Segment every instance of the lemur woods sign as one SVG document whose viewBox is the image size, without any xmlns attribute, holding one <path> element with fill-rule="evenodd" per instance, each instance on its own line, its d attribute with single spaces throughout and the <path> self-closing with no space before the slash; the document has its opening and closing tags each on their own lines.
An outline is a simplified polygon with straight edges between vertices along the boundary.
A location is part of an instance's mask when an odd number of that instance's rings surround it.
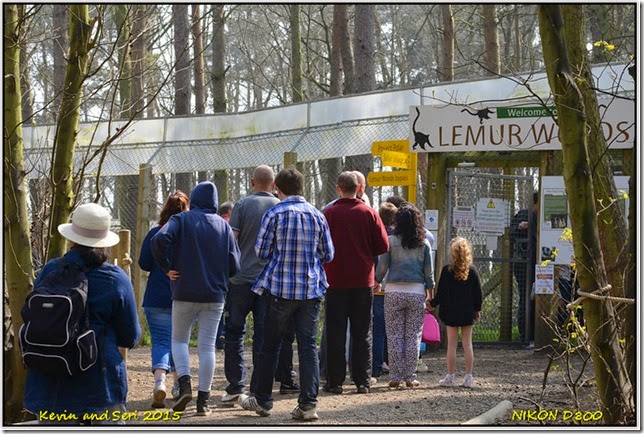
<svg viewBox="0 0 644 434">
<path fill-rule="evenodd" d="M 409 144 L 411 152 L 437 152 L 558 150 L 562 148 L 558 137 L 557 112 L 555 105 L 545 107 L 532 103 L 521 105 L 482 105 L 414 106 L 410 107 L 410 135 Z M 635 102 L 621 99 L 599 99 L 600 116 L 607 145 L 612 149 L 625 149 L 632 148 L 635 140 Z"/>
</svg>

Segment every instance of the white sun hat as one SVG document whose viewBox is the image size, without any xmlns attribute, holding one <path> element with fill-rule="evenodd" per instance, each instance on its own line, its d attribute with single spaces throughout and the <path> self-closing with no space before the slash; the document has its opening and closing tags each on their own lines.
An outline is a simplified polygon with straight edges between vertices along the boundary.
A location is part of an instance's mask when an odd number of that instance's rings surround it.
<svg viewBox="0 0 644 434">
<path fill-rule="evenodd" d="M 62 224 L 58 226 L 58 230 L 61 235 L 67 239 L 79 245 L 96 248 L 110 247 L 119 243 L 119 236 L 115 233 L 109 230 L 111 218 L 109 211 L 103 207 L 95 203 L 88 203 L 79 206 L 72 214 L 71 223 Z"/>
</svg>

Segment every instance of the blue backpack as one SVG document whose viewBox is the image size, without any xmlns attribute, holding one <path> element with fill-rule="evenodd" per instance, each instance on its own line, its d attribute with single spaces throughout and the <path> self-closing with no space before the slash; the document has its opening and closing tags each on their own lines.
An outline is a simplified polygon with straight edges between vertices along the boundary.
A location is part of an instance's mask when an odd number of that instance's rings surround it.
<svg viewBox="0 0 644 434">
<path fill-rule="evenodd" d="M 21 312 L 24 323 L 20 328 L 19 337 L 23 361 L 27 368 L 43 374 L 59 377 L 71 377 L 87 370 L 96 363 L 98 354 L 95 332 L 89 328 L 87 301 L 88 287 L 87 270 L 62 259 L 61 267 L 45 277 L 26 298 L 24 307 Z"/>
</svg>

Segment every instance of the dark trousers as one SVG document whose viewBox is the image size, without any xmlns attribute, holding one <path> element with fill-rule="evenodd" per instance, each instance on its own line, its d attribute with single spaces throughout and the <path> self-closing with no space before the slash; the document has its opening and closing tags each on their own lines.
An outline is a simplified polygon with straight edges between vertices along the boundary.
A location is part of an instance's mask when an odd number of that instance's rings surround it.
<svg viewBox="0 0 644 434">
<path fill-rule="evenodd" d="M 266 298 L 251 291 L 252 283 L 244 283 L 242 284 L 230 284 L 225 306 L 225 337 L 224 360 L 224 370 L 228 383 L 226 391 L 230 395 L 244 393 L 247 369 L 244 358 L 244 339 L 246 331 L 246 318 L 249 313 L 253 312 L 253 322 L 254 326 L 252 359 L 254 368 L 251 376 L 250 389 L 251 393 L 255 392 L 257 377 L 258 356 L 261 348 L 264 331 L 264 321 Z"/>
<path fill-rule="evenodd" d="M 513 269 L 514 275 L 517 281 L 519 300 L 517 318 L 518 327 L 521 341 L 525 343 L 534 341 L 535 305 L 535 300 L 530 298 L 530 294 L 532 287 L 527 282 L 532 282 L 534 274 L 534 268 L 521 263 L 515 263 Z"/>
<path fill-rule="evenodd" d="M 257 390 L 255 395 L 258 403 L 263 407 L 269 409 L 273 408 L 273 380 L 277 369 L 278 355 L 289 321 L 294 321 L 295 334 L 298 344 L 298 349 L 300 380 L 300 394 L 297 402 L 304 411 L 316 406 L 319 387 L 319 368 L 316 342 L 321 299 L 293 300 L 279 298 L 268 294 L 265 319 L 264 338 L 260 355 L 260 363 L 256 367 L 258 374 L 258 383 Z"/>
<path fill-rule="evenodd" d="M 382 373 L 382 365 L 384 361 L 386 341 L 384 311 L 384 296 L 373 296 L 373 321 L 372 336 L 373 340 L 372 345 L 372 372 L 373 376 L 380 376 Z"/>
<path fill-rule="evenodd" d="M 358 386 L 363 385 L 369 387 L 370 383 L 372 359 L 372 314 L 373 294 L 370 288 L 333 289 L 328 288 L 326 298 L 327 353 L 327 378 L 329 387 L 335 387 L 343 384 L 346 374 L 345 344 L 348 319 L 350 322 L 350 331 L 352 344 L 350 350 L 350 359 L 352 380 Z"/>
<path fill-rule="evenodd" d="M 277 369 L 275 375 L 275 381 L 285 384 L 290 385 L 294 382 L 292 374 L 293 368 L 293 343 L 295 339 L 295 321 L 291 318 L 287 325 L 280 349 L 279 353 Z"/>
</svg>

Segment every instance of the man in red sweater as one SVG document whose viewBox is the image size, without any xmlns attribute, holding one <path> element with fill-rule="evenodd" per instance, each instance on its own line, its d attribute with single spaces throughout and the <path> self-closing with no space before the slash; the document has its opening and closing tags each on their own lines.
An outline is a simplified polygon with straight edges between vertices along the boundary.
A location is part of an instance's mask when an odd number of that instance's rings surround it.
<svg viewBox="0 0 644 434">
<path fill-rule="evenodd" d="M 387 232 L 377 212 L 356 197 L 358 186 L 358 178 L 354 172 L 344 172 L 339 175 L 337 188 L 340 198 L 324 211 L 336 251 L 334 260 L 324 265 L 329 285 L 326 296 L 327 356 L 327 374 L 329 391 L 340 395 L 343 391 L 342 386 L 346 375 L 345 340 L 348 320 L 350 320 L 350 333 L 352 338 L 351 361 L 351 369 L 352 379 L 359 393 L 369 393 L 371 372 L 371 341 L 370 337 L 373 295 L 372 289 L 376 284 L 374 277 L 374 257 L 387 252 L 389 248 Z"/>
</svg>

